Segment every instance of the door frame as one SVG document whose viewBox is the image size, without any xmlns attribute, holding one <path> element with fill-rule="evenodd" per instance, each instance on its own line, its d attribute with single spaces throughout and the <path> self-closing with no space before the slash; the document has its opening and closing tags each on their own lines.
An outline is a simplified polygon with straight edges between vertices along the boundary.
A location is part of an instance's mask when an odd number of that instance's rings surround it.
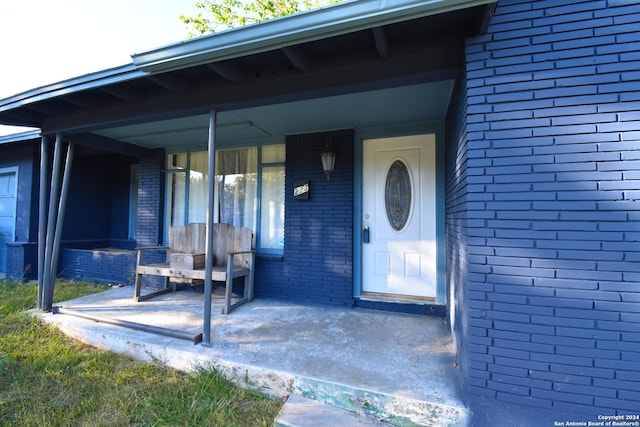
<svg viewBox="0 0 640 427">
<path fill-rule="evenodd" d="M 12 166 L 10 167 L 0 167 L 0 174 L 8 174 L 12 173 L 15 174 L 15 205 L 16 203 L 15 209 L 13 213 L 13 230 L 12 237 L 10 243 L 15 242 L 16 226 L 17 217 L 18 201 L 18 194 L 19 166 Z M 0 263 L 1 266 L 2 264 L 6 265 L 7 259 L 4 259 L 5 263 Z M 4 273 L 7 271 L 0 270 L 0 272 Z"/>
<path fill-rule="evenodd" d="M 353 288 L 354 298 L 362 298 L 363 280 L 363 180 L 364 167 L 363 160 L 364 140 L 407 136 L 425 134 L 435 134 L 436 145 L 435 150 L 436 169 L 435 173 L 436 185 L 436 262 L 437 266 L 436 285 L 436 297 L 435 304 L 446 304 L 446 274 L 445 251 L 445 194 L 444 123 L 416 123 L 412 124 L 380 128 L 356 129 L 355 134 L 354 191 L 353 244 L 354 250 Z"/>
</svg>

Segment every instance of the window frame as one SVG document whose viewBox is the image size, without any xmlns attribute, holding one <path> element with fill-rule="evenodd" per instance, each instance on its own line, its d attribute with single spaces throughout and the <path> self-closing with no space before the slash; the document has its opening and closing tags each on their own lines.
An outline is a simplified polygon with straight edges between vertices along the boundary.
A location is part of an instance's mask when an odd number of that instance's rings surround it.
<svg viewBox="0 0 640 427">
<path fill-rule="evenodd" d="M 258 196 L 257 219 L 258 217 L 256 235 L 256 251 L 260 253 L 272 255 L 282 255 L 284 252 L 284 232 L 283 235 L 283 244 L 281 248 L 266 248 L 260 247 L 262 226 L 262 206 L 263 174 L 265 168 L 275 168 L 282 167 L 284 170 L 285 178 L 286 180 L 286 157 L 284 162 L 262 163 L 262 150 L 259 148 L 258 162 L 259 160 L 258 169 L 258 185 L 257 192 Z M 285 187 L 283 187 L 283 205 L 286 198 Z M 282 221 L 282 228 L 284 229 L 284 215 Z M 284 183 L 286 187 L 286 182 Z"/>
<path fill-rule="evenodd" d="M 167 164 L 165 171 L 164 207 L 163 222 L 163 243 L 167 245 L 168 239 L 169 229 L 171 225 L 171 209 L 169 193 L 171 184 L 172 175 L 180 173 L 184 175 L 185 183 L 185 208 L 185 222 L 189 223 L 189 199 L 190 193 L 189 189 L 190 185 L 189 176 L 191 172 L 191 154 L 206 151 L 206 148 L 196 147 L 192 147 L 181 150 L 165 151 L 165 157 Z M 265 168 L 279 167 L 283 167 L 286 175 L 286 157 L 283 162 L 263 163 L 263 147 L 277 145 L 282 145 L 285 150 L 285 157 L 286 155 L 286 147 L 284 138 L 275 138 L 268 141 L 228 145 L 216 148 L 216 158 L 219 151 L 235 149 L 252 148 L 257 148 L 257 182 L 256 195 L 257 199 L 256 208 L 256 230 L 254 230 L 254 248 L 258 254 L 273 255 L 283 255 L 284 251 L 284 246 L 280 248 L 261 248 L 260 241 L 262 225 L 262 201 L 263 173 Z M 186 165 L 184 169 L 180 168 L 175 168 L 169 164 L 169 159 L 171 155 L 186 154 Z M 283 200 L 285 196 L 285 189 L 283 186 Z M 282 225 L 284 229 L 284 218 L 282 218 Z"/>
<path fill-rule="evenodd" d="M 128 236 L 129 240 L 137 240 L 138 230 L 138 226 L 137 222 L 139 201 L 138 197 L 139 181 L 139 164 L 131 164 L 130 168 L 129 191 L 129 213 Z"/>
</svg>

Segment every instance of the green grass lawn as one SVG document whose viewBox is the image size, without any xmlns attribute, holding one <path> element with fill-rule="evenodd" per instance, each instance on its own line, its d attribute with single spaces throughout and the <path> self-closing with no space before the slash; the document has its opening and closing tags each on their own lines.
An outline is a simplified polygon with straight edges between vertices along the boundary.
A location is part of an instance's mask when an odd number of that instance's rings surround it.
<svg viewBox="0 0 640 427">
<path fill-rule="evenodd" d="M 36 306 L 37 285 L 0 280 L 0 426 L 271 426 L 281 406 L 280 402 L 268 399 L 256 393 L 235 387 L 215 371 L 203 370 L 188 374 L 154 364 L 138 362 L 116 354 L 99 350 L 70 339 L 54 328 L 43 323 L 25 311 Z M 56 300 L 61 301 L 104 290 L 99 284 L 58 282 L 56 286 Z"/>
</svg>

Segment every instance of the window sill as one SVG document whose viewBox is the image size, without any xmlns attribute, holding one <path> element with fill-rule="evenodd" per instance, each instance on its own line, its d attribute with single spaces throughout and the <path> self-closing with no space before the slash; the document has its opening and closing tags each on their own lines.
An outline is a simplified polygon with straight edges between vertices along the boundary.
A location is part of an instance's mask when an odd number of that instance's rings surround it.
<svg viewBox="0 0 640 427">
<path fill-rule="evenodd" d="M 258 253 L 260 252 L 256 253 L 256 259 L 268 261 L 282 261 L 284 258 L 283 254 L 263 253 Z"/>
</svg>

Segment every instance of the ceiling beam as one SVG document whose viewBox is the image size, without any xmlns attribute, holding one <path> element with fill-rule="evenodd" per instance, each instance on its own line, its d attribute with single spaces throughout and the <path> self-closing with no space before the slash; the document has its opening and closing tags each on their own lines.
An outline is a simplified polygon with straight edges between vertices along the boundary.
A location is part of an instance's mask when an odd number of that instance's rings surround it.
<svg viewBox="0 0 640 427">
<path fill-rule="evenodd" d="M 126 155 L 138 158 L 148 158 L 152 155 L 153 150 L 143 147 L 126 143 L 101 135 L 90 133 L 82 133 L 78 134 L 65 134 L 64 139 L 79 145 L 82 145 L 103 150 L 108 152 Z"/>
<path fill-rule="evenodd" d="M 132 102 L 138 102 L 143 100 L 146 96 L 142 90 L 136 89 L 122 85 L 117 85 L 113 86 L 107 86 L 100 88 L 105 92 L 122 100 Z"/>
<path fill-rule="evenodd" d="M 372 31 L 376 49 L 378 56 L 382 59 L 386 59 L 388 56 L 388 47 L 387 38 L 385 33 L 382 27 L 376 27 L 371 29 Z"/>
<path fill-rule="evenodd" d="M 165 89 L 177 93 L 182 93 L 186 92 L 191 88 L 191 84 L 186 80 L 173 74 L 163 74 L 159 75 L 150 76 L 148 79 L 159 85 Z"/>
<path fill-rule="evenodd" d="M 25 106 L 26 108 L 43 114 L 47 116 L 64 116 L 70 114 L 75 108 L 73 105 L 67 102 L 59 100 L 54 100 L 49 102 L 39 103 L 32 103 Z"/>
<path fill-rule="evenodd" d="M 7 111 L 3 111 L 2 114 L 8 117 L 12 117 L 21 121 L 29 126 L 40 127 L 40 125 L 46 116 L 47 115 L 34 111 L 36 110 L 20 109 L 15 109 Z"/>
<path fill-rule="evenodd" d="M 14 126 L 38 127 L 40 126 L 39 122 L 27 120 L 22 120 L 24 119 L 17 118 L 13 115 L 7 114 L 3 112 L 0 116 L 0 121 L 3 125 Z"/>
<path fill-rule="evenodd" d="M 299 70 L 306 73 L 310 72 L 312 68 L 311 65 L 311 59 L 307 54 L 301 47 L 297 46 L 290 46 L 288 47 L 283 47 L 281 50 L 294 67 Z"/>
<path fill-rule="evenodd" d="M 75 93 L 66 95 L 61 98 L 81 108 L 96 109 L 102 108 L 106 105 L 107 101 L 104 96 L 99 96 L 95 93 L 89 94 L 85 92 L 80 93 Z"/>
<path fill-rule="evenodd" d="M 236 84 L 240 84 L 246 82 L 249 78 L 249 72 L 245 68 L 240 66 L 233 62 L 229 61 L 220 61 L 222 62 L 211 63 L 207 64 L 208 67 L 217 73 L 223 78 Z"/>
</svg>

